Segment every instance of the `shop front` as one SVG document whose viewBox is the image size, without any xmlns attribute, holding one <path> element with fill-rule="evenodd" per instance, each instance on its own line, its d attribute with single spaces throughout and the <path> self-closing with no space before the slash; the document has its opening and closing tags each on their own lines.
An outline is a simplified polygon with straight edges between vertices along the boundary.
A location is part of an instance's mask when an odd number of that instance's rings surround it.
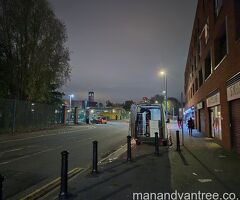
<svg viewBox="0 0 240 200">
<path fill-rule="evenodd" d="M 235 81 L 230 81 L 227 87 L 227 99 L 229 103 L 230 114 L 231 134 L 231 141 L 233 149 L 235 149 L 240 155 L 240 80 L 237 79 L 237 81 L 235 78 Z M 240 79 L 240 77 L 238 78 Z"/>
<path fill-rule="evenodd" d="M 210 137 L 217 138 L 215 139 L 222 140 L 222 125 L 221 120 L 222 122 L 221 112 L 220 97 L 220 93 L 218 92 L 214 94 L 207 98 L 207 105 L 209 113 L 210 125 Z"/>
</svg>

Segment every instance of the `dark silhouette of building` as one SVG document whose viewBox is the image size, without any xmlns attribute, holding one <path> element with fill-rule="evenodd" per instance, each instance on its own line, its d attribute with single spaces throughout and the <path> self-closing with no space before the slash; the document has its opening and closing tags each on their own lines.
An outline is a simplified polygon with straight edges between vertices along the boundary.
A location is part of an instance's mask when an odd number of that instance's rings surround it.
<svg viewBox="0 0 240 200">
<path fill-rule="evenodd" d="M 90 102 L 94 102 L 94 92 L 90 91 L 88 94 L 88 101 Z"/>
<path fill-rule="evenodd" d="M 94 92 L 92 91 L 91 90 L 88 94 L 88 96 L 87 107 L 91 107 L 94 108 L 98 107 L 98 103 L 94 101 Z"/>
</svg>

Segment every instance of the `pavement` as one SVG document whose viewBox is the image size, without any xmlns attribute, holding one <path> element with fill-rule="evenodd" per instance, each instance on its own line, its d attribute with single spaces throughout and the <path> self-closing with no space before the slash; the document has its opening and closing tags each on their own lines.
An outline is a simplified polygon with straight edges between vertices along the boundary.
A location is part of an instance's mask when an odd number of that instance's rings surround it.
<svg viewBox="0 0 240 200">
<path fill-rule="evenodd" d="M 168 147 L 164 147 L 160 148 L 160 154 L 158 157 L 154 155 L 154 145 L 143 145 L 142 148 L 138 148 L 136 144 L 132 144 L 132 149 L 133 157 L 132 161 L 127 161 L 126 153 L 120 155 L 117 159 L 113 157 L 108 159 L 107 163 L 100 164 L 98 168 L 99 173 L 96 175 L 92 175 L 90 170 L 80 175 L 69 182 L 69 199 L 100 200 L 114 199 L 115 200 L 132 199 L 133 192 L 139 192 L 146 191 L 157 192 L 162 191 L 167 192 L 171 191 L 171 177 L 170 162 L 168 156 Z M 49 196 L 42 199 L 58 199 L 58 195 L 59 189 Z"/>
<path fill-rule="evenodd" d="M 240 192 L 239 190 L 240 186 L 240 160 L 237 154 L 233 152 L 225 150 L 223 147 L 218 144 L 211 138 L 203 137 L 203 135 L 196 130 L 193 131 L 193 136 L 189 136 L 187 133 L 187 129 L 188 128 L 184 127 L 184 146 L 181 146 L 181 152 L 175 151 L 174 145 L 169 152 L 169 158 L 171 162 L 171 176 L 172 188 L 181 192 L 196 192 L 200 190 L 202 192 L 216 192 L 220 194 L 227 192 L 230 193 L 234 193 L 240 198 Z M 172 123 L 169 128 L 172 135 L 175 135 L 178 126 L 174 123 Z"/>
<path fill-rule="evenodd" d="M 226 192 L 233 193 L 236 197 L 240 197 L 240 160 L 237 155 L 233 152 L 225 150 L 212 139 L 204 137 L 194 129 L 193 136 L 189 137 L 185 126 L 184 129 L 184 145 L 181 146 L 181 151 L 176 151 L 175 133 L 178 128 L 176 122 L 171 122 L 168 126 L 169 133 L 171 133 L 174 145 L 167 147 L 160 146 L 160 156 L 154 155 L 154 146 L 149 144 L 142 144 L 138 146 L 132 142 L 132 161 L 126 161 L 126 152 L 108 159 L 108 161 L 99 164 L 99 173 L 96 175 L 92 175 L 90 170 L 80 174 L 68 182 L 69 199 L 84 200 L 116 200 L 141 199 L 134 197 L 135 193 L 172 193 L 176 191 L 185 193 L 189 192 L 206 192 L 217 193 L 221 195 Z M 50 193 L 41 199 L 58 199 L 59 187 Z M 142 199 L 152 199 L 147 197 Z"/>
</svg>

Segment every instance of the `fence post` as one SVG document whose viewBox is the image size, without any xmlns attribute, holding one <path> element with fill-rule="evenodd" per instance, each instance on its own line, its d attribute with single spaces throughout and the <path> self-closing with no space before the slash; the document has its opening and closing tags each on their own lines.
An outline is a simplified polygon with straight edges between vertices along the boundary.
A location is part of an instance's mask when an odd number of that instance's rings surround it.
<svg viewBox="0 0 240 200">
<path fill-rule="evenodd" d="M 78 107 L 75 107 L 74 110 L 74 124 L 78 124 Z"/>
<path fill-rule="evenodd" d="M 158 132 L 155 132 L 155 155 L 158 156 L 159 156 L 159 141 Z"/>
<path fill-rule="evenodd" d="M 13 112 L 12 125 L 12 133 L 15 133 L 16 123 L 16 109 L 17 101 L 18 100 L 14 99 Z"/>
<path fill-rule="evenodd" d="M 3 200 L 3 184 L 4 178 L 0 173 L 0 200 Z"/>
<path fill-rule="evenodd" d="M 131 161 L 132 158 L 131 153 L 131 137 L 129 134 L 127 137 L 127 161 Z"/>
<path fill-rule="evenodd" d="M 62 124 L 66 124 L 67 113 L 66 106 L 67 105 L 63 105 L 62 108 L 62 121 L 61 119 Z"/>
<path fill-rule="evenodd" d="M 98 142 L 97 141 L 93 141 L 93 161 L 92 174 L 97 174 L 98 172 Z"/>
<path fill-rule="evenodd" d="M 59 199 L 63 200 L 66 199 L 67 199 L 68 195 L 68 154 L 70 154 L 66 151 L 62 151 L 64 152 L 61 152 L 62 161 L 61 166 L 61 186 L 60 190 Z"/>
<path fill-rule="evenodd" d="M 175 150 L 180 151 L 181 151 L 180 148 L 180 141 L 179 134 L 179 130 L 176 131 L 176 135 L 177 149 Z"/>
</svg>

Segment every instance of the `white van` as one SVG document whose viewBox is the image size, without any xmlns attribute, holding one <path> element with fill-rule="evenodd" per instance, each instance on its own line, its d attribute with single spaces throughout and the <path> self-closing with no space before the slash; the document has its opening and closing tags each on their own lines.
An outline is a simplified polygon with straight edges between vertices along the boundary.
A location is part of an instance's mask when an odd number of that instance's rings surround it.
<svg viewBox="0 0 240 200">
<path fill-rule="evenodd" d="M 130 132 L 131 136 L 135 139 L 137 144 L 139 145 L 142 141 L 145 142 L 154 142 L 155 135 L 156 131 L 159 135 L 159 139 L 163 141 L 166 141 L 168 137 L 167 132 L 165 121 L 165 114 L 164 114 L 162 106 L 159 104 L 134 104 L 131 106 L 130 123 Z"/>
</svg>

